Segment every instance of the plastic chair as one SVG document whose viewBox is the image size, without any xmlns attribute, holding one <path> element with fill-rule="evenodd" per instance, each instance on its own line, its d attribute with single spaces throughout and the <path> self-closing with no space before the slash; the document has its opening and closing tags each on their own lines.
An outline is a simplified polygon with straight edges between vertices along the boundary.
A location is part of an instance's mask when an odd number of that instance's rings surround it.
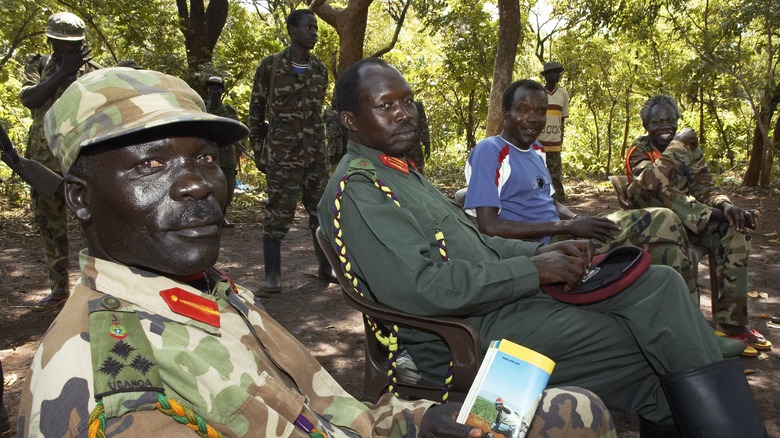
<svg viewBox="0 0 780 438">
<path fill-rule="evenodd" d="M 408 314 L 375 302 L 360 295 L 345 276 L 337 254 L 318 227 L 316 234 L 317 239 L 337 277 L 343 293 L 351 307 L 381 322 L 432 333 L 441 338 L 449 347 L 453 364 L 453 377 L 449 390 L 449 401 L 463 401 L 475 377 L 482 359 L 481 343 L 477 332 L 473 325 L 463 319 L 442 316 L 426 317 Z M 365 341 L 364 399 L 374 402 L 389 388 L 387 352 L 376 338 L 369 325 L 364 319 Z M 412 399 L 442 400 L 443 386 L 425 381 L 405 381 L 400 374 L 395 386 L 400 397 Z"/>
<path fill-rule="evenodd" d="M 717 303 L 719 299 L 719 285 L 717 271 L 717 262 L 715 254 L 704 246 L 694 245 L 689 245 L 689 254 L 694 271 L 698 277 L 698 267 L 700 260 L 706 256 L 708 259 L 708 264 L 710 276 L 712 315 L 711 323 L 714 328 L 717 324 Z M 627 189 L 628 183 L 627 177 L 623 175 L 610 175 L 608 178 L 616 193 L 620 207 L 625 210 L 633 209 L 628 199 Z M 700 292 L 698 298 L 700 299 Z"/>
</svg>

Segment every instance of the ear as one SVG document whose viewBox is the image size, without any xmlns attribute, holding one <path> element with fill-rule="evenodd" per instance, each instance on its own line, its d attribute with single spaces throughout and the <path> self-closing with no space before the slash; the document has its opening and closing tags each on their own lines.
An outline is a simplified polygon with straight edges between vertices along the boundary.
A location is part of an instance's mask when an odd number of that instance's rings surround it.
<svg viewBox="0 0 780 438">
<path fill-rule="evenodd" d="M 357 128 L 354 114 L 350 111 L 344 111 L 340 113 L 340 119 L 342 123 L 347 129 L 348 131 L 355 132 L 357 131 Z"/>
<path fill-rule="evenodd" d="M 91 221 L 91 208 L 88 183 L 82 178 L 71 175 L 67 175 L 64 180 L 65 184 L 65 200 L 68 207 L 83 225 L 88 225 Z"/>
</svg>

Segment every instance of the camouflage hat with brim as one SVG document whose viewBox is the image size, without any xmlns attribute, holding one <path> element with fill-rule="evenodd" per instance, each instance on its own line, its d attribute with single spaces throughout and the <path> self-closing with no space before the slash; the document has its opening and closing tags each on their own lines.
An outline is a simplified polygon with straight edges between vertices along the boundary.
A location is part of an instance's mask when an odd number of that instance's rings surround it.
<svg viewBox="0 0 780 438">
<path fill-rule="evenodd" d="M 67 173 L 82 149 L 105 144 L 128 145 L 136 141 L 144 142 L 173 137 L 199 137 L 217 142 L 220 146 L 235 143 L 248 135 L 248 128 L 238 121 L 209 114 L 200 96 L 181 79 L 155 71 L 115 67 L 98 70 L 83 76 L 70 85 L 45 115 L 44 128 L 49 147 L 54 155 L 60 162 L 63 174 Z"/>
<path fill-rule="evenodd" d="M 45 36 L 55 39 L 67 41 L 79 41 L 84 39 L 85 31 L 85 24 L 83 20 L 74 14 L 67 12 L 59 12 L 50 16 L 47 20 L 47 27 L 45 32 Z"/>
</svg>

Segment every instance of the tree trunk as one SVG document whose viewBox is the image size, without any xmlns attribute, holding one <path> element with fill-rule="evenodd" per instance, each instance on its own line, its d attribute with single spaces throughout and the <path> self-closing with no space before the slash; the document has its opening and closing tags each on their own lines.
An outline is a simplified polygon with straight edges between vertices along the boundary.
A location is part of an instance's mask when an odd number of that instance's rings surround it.
<svg viewBox="0 0 780 438">
<path fill-rule="evenodd" d="M 199 70 L 207 63 L 211 62 L 213 51 L 226 23 L 228 14 L 228 0 L 210 0 L 206 7 L 203 0 L 191 0 L 189 8 L 186 0 L 176 0 L 177 9 L 180 23 L 180 28 L 184 36 L 189 72 L 195 72 Z"/>
<path fill-rule="evenodd" d="M 743 181 L 743 186 L 754 187 L 760 184 L 763 188 L 769 184 L 771 177 L 771 172 L 774 160 L 774 152 L 771 150 L 772 144 L 768 134 L 769 130 L 769 126 L 776 108 L 780 103 L 780 84 L 776 84 L 771 97 L 766 104 L 762 102 L 755 128 L 749 162 Z"/>
<path fill-rule="evenodd" d="M 324 0 L 315 0 L 309 6 L 320 18 L 334 28 L 339 36 L 339 55 L 338 68 L 334 75 L 336 78 L 354 63 L 363 58 L 363 48 L 367 24 L 368 11 L 373 0 L 350 0 L 346 8 L 342 9 L 337 9 L 324 2 Z"/>
<path fill-rule="evenodd" d="M 493 80 L 491 88 L 486 127 L 486 138 L 501 133 L 503 123 L 502 110 L 502 95 L 506 87 L 510 84 L 518 45 L 520 41 L 520 32 L 521 28 L 519 2 L 515 0 L 498 0 L 499 24 L 498 43 L 494 67 Z"/>
</svg>

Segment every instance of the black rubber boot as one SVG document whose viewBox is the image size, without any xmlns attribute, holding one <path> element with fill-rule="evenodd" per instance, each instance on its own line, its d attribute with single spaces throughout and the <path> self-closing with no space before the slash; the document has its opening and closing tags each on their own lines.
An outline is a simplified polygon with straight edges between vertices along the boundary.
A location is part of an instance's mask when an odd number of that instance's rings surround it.
<svg viewBox="0 0 780 438">
<path fill-rule="evenodd" d="M 313 242 L 315 255 L 318 262 L 318 268 L 317 277 L 330 283 L 338 284 L 338 279 L 334 275 L 331 266 L 320 245 L 316 237 L 316 229 L 311 231 Z"/>
<path fill-rule="evenodd" d="M 662 425 L 648 421 L 641 417 L 640 416 L 639 428 L 640 438 L 680 438 L 681 436 L 675 424 L 667 425 Z"/>
<path fill-rule="evenodd" d="M 277 293 L 281 292 L 281 241 L 275 240 L 270 236 L 264 234 L 263 239 L 263 250 L 265 270 L 265 278 L 263 291 L 271 293 Z"/>
<path fill-rule="evenodd" d="M 678 428 L 682 437 L 689 438 L 697 437 L 720 438 L 748 437 L 755 438 L 767 437 L 767 432 L 745 376 L 739 359 L 728 359 L 704 366 L 667 375 L 661 377 L 661 383 L 668 400 Z"/>
</svg>

